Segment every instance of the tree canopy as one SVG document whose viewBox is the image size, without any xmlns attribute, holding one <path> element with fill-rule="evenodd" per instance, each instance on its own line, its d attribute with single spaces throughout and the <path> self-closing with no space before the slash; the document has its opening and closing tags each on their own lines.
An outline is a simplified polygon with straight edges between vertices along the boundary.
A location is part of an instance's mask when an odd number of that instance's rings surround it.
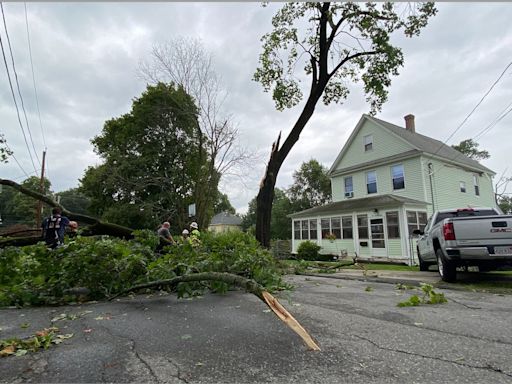
<svg viewBox="0 0 512 384">
<path fill-rule="evenodd" d="M 207 155 L 202 145 L 203 137 L 197 125 L 198 111 L 193 99 L 183 88 L 170 84 L 159 83 L 154 86 L 148 86 L 142 96 L 134 100 L 130 112 L 106 122 L 101 134 L 92 139 L 95 150 L 104 160 L 104 164 L 89 168 L 81 181 L 81 189 L 91 200 L 91 210 L 106 220 L 134 228 L 154 227 L 160 222 L 166 220 L 170 221 L 174 230 L 180 230 L 188 222 L 187 209 L 188 205 L 194 202 L 194 189 L 196 182 L 207 163 Z"/>
<path fill-rule="evenodd" d="M 467 139 L 462 141 L 456 145 L 452 145 L 453 148 L 470 158 L 478 161 L 490 158 L 489 152 L 485 150 L 478 150 L 479 144 L 472 139 Z"/>
<path fill-rule="evenodd" d="M 263 50 L 253 79 L 261 83 L 266 92 L 271 91 L 277 110 L 294 107 L 301 102 L 306 91 L 307 97 L 301 113 L 282 145 L 279 136 L 272 146 L 270 157 L 257 198 L 257 212 L 256 235 L 261 244 L 268 247 L 274 186 L 281 166 L 314 112 L 316 105 L 320 99 L 327 105 L 332 102 L 339 103 L 346 99 L 350 91 L 350 83 L 362 82 L 364 91 L 372 113 L 378 111 L 387 99 L 387 89 L 391 84 L 391 76 L 398 75 L 398 69 L 404 63 L 402 50 L 392 44 L 391 35 L 401 30 L 408 37 L 417 36 L 437 10 L 432 2 L 420 3 L 355 3 L 351 2 L 335 3 L 286 3 L 272 19 L 273 30 L 262 37 Z M 310 83 L 303 89 L 301 79 L 306 75 Z M 296 73 L 302 66 L 304 75 Z"/>
<path fill-rule="evenodd" d="M 8 160 L 8 158 L 11 154 L 12 156 L 12 151 L 8 148 L 4 135 L 0 134 L 0 163 L 6 163 Z"/>
<path fill-rule="evenodd" d="M 296 211 L 303 210 L 317 206 L 323 205 L 331 201 L 332 197 L 330 179 L 327 175 L 328 169 L 314 159 L 307 162 L 303 162 L 299 170 L 295 171 L 293 175 L 294 182 L 288 190 L 288 195 L 293 206 Z"/>
</svg>

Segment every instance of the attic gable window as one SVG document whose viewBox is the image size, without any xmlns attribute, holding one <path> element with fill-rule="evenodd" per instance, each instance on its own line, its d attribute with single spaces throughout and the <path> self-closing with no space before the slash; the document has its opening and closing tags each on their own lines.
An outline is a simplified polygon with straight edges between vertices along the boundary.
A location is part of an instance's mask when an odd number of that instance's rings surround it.
<svg viewBox="0 0 512 384">
<path fill-rule="evenodd" d="M 373 149 L 373 135 L 367 135 L 363 137 L 363 143 L 365 152 L 370 151 Z"/>
</svg>

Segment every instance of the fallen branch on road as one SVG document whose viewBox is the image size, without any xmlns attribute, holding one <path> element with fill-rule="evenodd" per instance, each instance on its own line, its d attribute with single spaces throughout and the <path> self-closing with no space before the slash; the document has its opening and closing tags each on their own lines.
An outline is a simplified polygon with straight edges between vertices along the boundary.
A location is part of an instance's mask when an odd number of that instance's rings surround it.
<svg viewBox="0 0 512 384">
<path fill-rule="evenodd" d="M 217 272 L 206 272 L 202 273 L 197 273 L 180 276 L 170 279 L 155 281 L 137 285 L 129 288 L 120 293 L 109 298 L 110 301 L 120 296 L 137 290 L 162 286 L 174 286 L 182 282 L 205 281 L 220 281 L 232 285 L 238 286 L 255 295 L 269 306 L 272 311 L 289 327 L 302 338 L 310 350 L 320 350 L 319 347 L 308 333 L 300 324 L 279 302 L 279 301 L 268 292 L 259 284 L 254 280 L 245 278 L 234 274 Z"/>
</svg>

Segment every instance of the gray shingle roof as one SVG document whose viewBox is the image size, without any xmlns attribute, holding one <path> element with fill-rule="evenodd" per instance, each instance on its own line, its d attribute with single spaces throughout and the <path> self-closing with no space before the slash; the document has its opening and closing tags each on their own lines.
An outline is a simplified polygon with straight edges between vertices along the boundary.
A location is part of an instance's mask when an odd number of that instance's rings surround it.
<svg viewBox="0 0 512 384">
<path fill-rule="evenodd" d="M 380 195 L 362 198 L 344 200 L 317 207 L 312 208 L 299 212 L 288 215 L 288 217 L 295 218 L 327 213 L 336 213 L 344 211 L 352 211 L 356 209 L 366 208 L 369 209 L 378 208 L 388 206 L 394 206 L 406 204 L 419 205 L 425 206 L 431 203 L 391 194 L 386 194 L 384 195 Z"/>
<path fill-rule="evenodd" d="M 440 141 L 431 138 L 417 133 L 412 133 L 404 128 L 385 121 L 368 115 L 364 115 L 369 119 L 381 125 L 420 150 L 426 153 L 438 156 L 444 159 L 455 162 L 490 173 L 495 174 L 492 170 L 482 165 L 478 162 L 462 154 L 456 150 Z"/>
<path fill-rule="evenodd" d="M 210 225 L 241 225 L 243 220 L 239 217 L 230 213 L 226 212 L 221 212 L 213 217 L 211 220 Z"/>
</svg>

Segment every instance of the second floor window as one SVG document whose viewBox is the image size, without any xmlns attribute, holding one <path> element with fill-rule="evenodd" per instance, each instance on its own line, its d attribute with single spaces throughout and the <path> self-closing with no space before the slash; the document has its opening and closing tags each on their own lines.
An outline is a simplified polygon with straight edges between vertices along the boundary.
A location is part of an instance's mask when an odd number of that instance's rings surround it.
<svg viewBox="0 0 512 384">
<path fill-rule="evenodd" d="M 367 135 L 363 137 L 363 141 L 364 147 L 365 152 L 373 149 L 373 136 L 371 135 Z"/>
<path fill-rule="evenodd" d="M 476 175 L 473 175 L 473 179 L 474 185 L 475 195 L 479 196 L 480 195 L 479 186 L 479 182 L 478 175 L 474 174 Z"/>
<path fill-rule="evenodd" d="M 404 168 L 402 164 L 400 164 L 391 167 L 393 190 L 405 189 L 404 172 Z"/>
<path fill-rule="evenodd" d="M 371 172 L 367 172 L 366 176 L 367 182 L 367 192 L 368 194 L 377 193 L 377 188 L 376 171 L 369 171 Z"/>
<path fill-rule="evenodd" d="M 465 193 L 466 193 L 466 183 L 462 181 L 460 183 L 460 192 Z"/>
<path fill-rule="evenodd" d="M 349 176 L 344 178 L 344 187 L 345 195 L 354 193 L 353 192 L 353 181 L 352 176 Z"/>
</svg>

